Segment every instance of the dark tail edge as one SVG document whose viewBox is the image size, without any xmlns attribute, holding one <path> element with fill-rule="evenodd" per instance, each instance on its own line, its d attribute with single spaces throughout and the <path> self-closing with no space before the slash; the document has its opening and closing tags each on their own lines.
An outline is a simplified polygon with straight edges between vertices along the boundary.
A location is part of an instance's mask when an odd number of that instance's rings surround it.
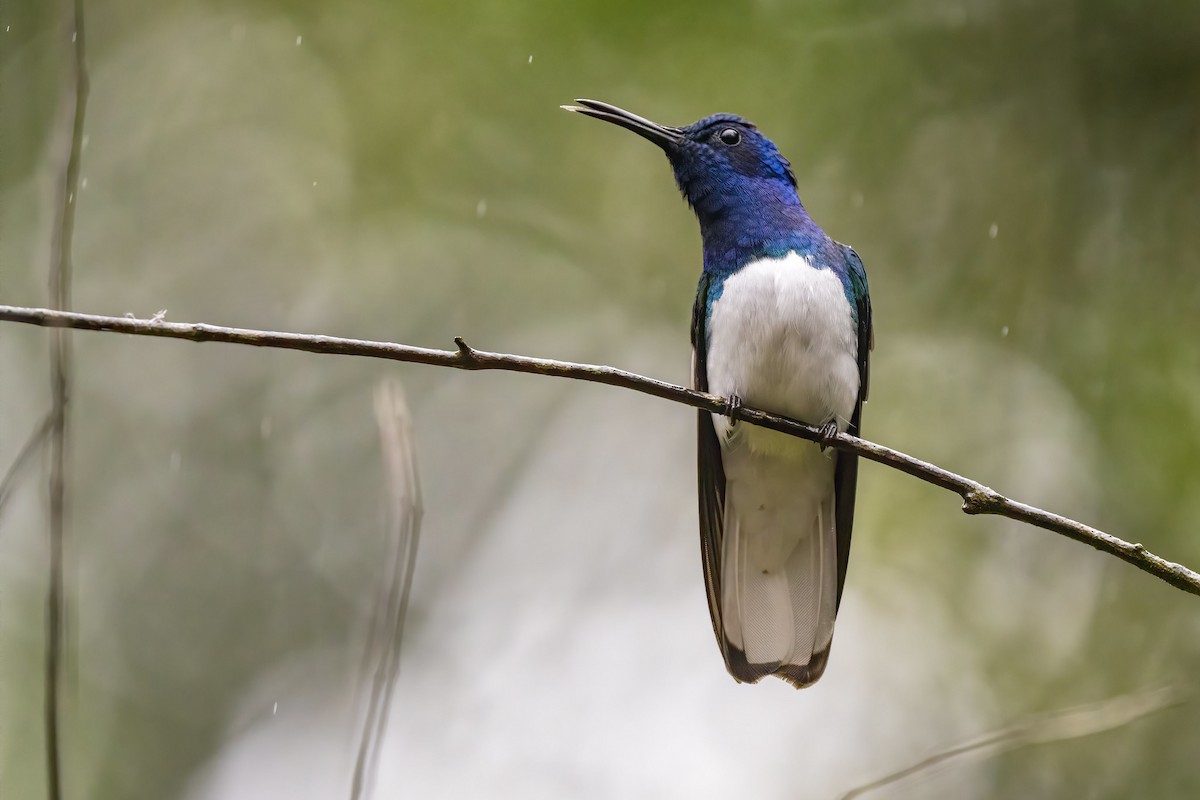
<svg viewBox="0 0 1200 800">
<path fill-rule="evenodd" d="M 773 663 L 749 663 L 744 651 L 729 643 L 726 648 L 726 664 L 728 672 L 740 683 L 756 684 L 764 677 L 774 676 L 788 683 L 796 689 L 802 689 L 812 685 L 823 675 L 828 661 L 830 646 L 814 654 L 808 663 L 804 665 Z"/>
</svg>

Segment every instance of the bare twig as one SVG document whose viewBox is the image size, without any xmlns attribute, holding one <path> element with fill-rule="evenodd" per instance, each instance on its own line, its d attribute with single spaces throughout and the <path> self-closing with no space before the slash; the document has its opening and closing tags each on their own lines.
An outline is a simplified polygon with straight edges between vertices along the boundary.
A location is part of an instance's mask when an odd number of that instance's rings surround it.
<svg viewBox="0 0 1200 800">
<path fill-rule="evenodd" d="M 839 800 L 852 800 L 875 790 L 898 782 L 962 755 L 988 749 L 994 754 L 1023 746 L 1084 737 L 1121 727 L 1147 715 L 1181 704 L 1189 698 L 1172 686 L 1114 697 L 1101 702 L 1040 715 L 1025 721 L 962 743 L 926 758 L 915 764 L 853 789 L 840 796 Z"/>
<path fill-rule="evenodd" d="M 51 431 L 54 422 L 52 413 L 48 413 L 31 433 L 0 481 L 0 512 L 1 514 L 16 484 L 18 478 L 24 468 L 31 460 Z"/>
<path fill-rule="evenodd" d="M 392 540 L 393 556 L 387 568 L 378 604 L 373 611 L 367 644 L 367 662 L 376 657 L 362 733 L 351 788 L 350 800 L 357 800 L 370 795 L 370 784 L 375 772 L 380 748 L 384 738 L 391 701 L 399 671 L 399 659 L 409 598 L 415 566 L 421 520 L 423 512 L 410 413 L 405 400 L 402 386 L 394 379 L 380 383 L 375 396 L 375 407 L 387 482 L 387 521 Z"/>
<path fill-rule="evenodd" d="M 49 485 L 49 575 L 46 606 L 47 614 L 45 669 L 45 743 L 47 763 L 47 793 L 49 800 L 60 800 L 62 794 L 61 738 L 60 734 L 65 606 L 64 595 L 64 551 L 66 500 L 67 405 L 71 355 L 68 337 L 60 329 L 51 336 L 50 360 L 52 405 L 50 415 L 51 451 Z M 51 262 L 49 282 L 50 305 L 63 310 L 70 308 L 71 258 L 82 149 L 84 117 L 89 86 L 85 63 L 85 36 L 82 0 L 67 0 L 64 33 L 70 40 L 70 66 L 64 73 L 62 129 L 70 132 L 58 193 L 55 223 L 51 239 Z"/>
<path fill-rule="evenodd" d="M 615 368 L 475 350 L 458 338 L 454 352 L 393 343 L 304 334 L 224 327 L 201 323 L 180 323 L 75 313 L 0 305 L 0 321 L 208 342 L 218 342 L 328 354 L 358 356 L 470 370 L 502 370 L 582 380 L 621 387 L 734 418 L 811 441 L 821 441 L 821 432 L 811 425 L 741 405 L 733 410 L 726 399 Z M 1200 574 L 1149 552 L 1142 544 L 1128 542 L 1069 518 L 1010 499 L 979 482 L 879 444 L 839 432 L 829 445 L 887 466 L 960 495 L 965 514 L 989 514 L 1010 518 L 1063 535 L 1116 557 L 1188 593 L 1200 595 Z"/>
</svg>

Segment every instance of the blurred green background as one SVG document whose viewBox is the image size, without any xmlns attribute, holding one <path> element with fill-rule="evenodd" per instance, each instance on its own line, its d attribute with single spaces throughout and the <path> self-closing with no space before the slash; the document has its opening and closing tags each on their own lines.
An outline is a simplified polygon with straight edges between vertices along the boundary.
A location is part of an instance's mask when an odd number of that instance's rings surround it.
<svg viewBox="0 0 1200 800">
<path fill-rule="evenodd" d="M 753 118 L 793 161 L 807 208 L 830 234 L 857 247 L 870 272 L 877 336 L 866 436 L 976 478 L 1012 496 L 1089 522 L 1195 568 L 1200 556 L 1200 7 L 1191 2 L 758 2 L 747 4 L 576 2 L 351 3 L 110 0 L 85 4 L 91 83 L 75 246 L 74 306 L 85 311 L 375 338 L 445 348 L 457 334 L 480 348 L 605 363 L 684 383 L 700 238 L 661 155 L 644 141 L 556 109 L 576 96 L 603 99 L 673 125 L 723 110 Z M 547 379 L 85 333 L 76 335 L 70 464 L 70 657 L 65 733 L 67 796 L 109 798 L 347 797 L 362 704 L 358 682 L 369 615 L 386 574 L 385 487 L 371 394 L 385 376 L 403 380 L 413 412 L 426 511 L 398 687 L 380 757 L 376 797 L 829 797 L 977 735 L 1043 713 L 1164 685 L 1190 692 L 1200 665 L 1200 602 L 1126 565 L 1045 532 L 959 513 L 955 497 L 873 464 L 862 468 L 854 553 L 830 668 L 814 689 L 734 685 L 712 640 L 697 557 L 691 410 L 617 389 Z M 54 126 L 70 44 L 58 4 L 15 0 L 0 5 L 0 303 L 43 306 L 63 139 Z M 1200 724 L 1188 703 L 1109 731 L 957 761 L 877 793 L 910 798 L 1200 797 Z M 44 797 L 41 709 L 46 485 L 44 464 L 26 474 L 0 520 L 0 797 Z M 6 468 L 48 406 L 47 332 L 5 323 L 0 326 L 0 469 Z"/>
</svg>

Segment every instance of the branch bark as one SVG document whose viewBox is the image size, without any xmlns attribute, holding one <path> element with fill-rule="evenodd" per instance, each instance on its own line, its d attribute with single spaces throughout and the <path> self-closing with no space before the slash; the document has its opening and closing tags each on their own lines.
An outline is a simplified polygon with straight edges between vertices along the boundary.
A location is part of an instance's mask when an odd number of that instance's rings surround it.
<svg viewBox="0 0 1200 800">
<path fill-rule="evenodd" d="M 615 368 L 476 350 L 460 338 L 455 339 L 456 351 L 438 350 L 393 343 L 327 336 L 226 327 L 200 323 L 172 323 L 159 318 L 115 317 L 0 305 L 0 320 L 48 327 L 111 332 L 204 342 L 217 342 L 327 354 L 357 356 L 469 370 L 501 370 L 582 380 L 621 387 L 737 419 L 811 441 L 820 441 L 819 429 L 796 420 L 743 406 L 732 409 L 726 399 Z M 1188 593 L 1200 596 L 1200 573 L 1149 552 L 1141 543 L 1132 543 L 1069 518 L 1006 497 L 983 484 L 885 446 L 839 432 L 829 446 L 890 467 L 961 496 L 963 511 L 970 515 L 998 515 L 1063 535 L 1116 557 Z"/>
</svg>

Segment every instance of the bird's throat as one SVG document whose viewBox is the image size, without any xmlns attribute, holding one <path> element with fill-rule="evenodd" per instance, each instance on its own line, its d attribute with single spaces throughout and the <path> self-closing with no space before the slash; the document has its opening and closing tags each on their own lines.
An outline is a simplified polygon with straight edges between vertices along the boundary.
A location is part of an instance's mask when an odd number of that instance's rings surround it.
<svg viewBox="0 0 1200 800">
<path fill-rule="evenodd" d="M 767 257 L 778 257 L 790 251 L 806 252 L 824 239 L 824 234 L 808 215 L 793 191 L 790 202 L 781 202 L 779 197 L 763 197 L 761 202 L 748 202 L 733 204 L 707 215 L 697 210 L 703 240 L 705 272 L 718 275 L 731 274 L 752 261 Z"/>
</svg>

